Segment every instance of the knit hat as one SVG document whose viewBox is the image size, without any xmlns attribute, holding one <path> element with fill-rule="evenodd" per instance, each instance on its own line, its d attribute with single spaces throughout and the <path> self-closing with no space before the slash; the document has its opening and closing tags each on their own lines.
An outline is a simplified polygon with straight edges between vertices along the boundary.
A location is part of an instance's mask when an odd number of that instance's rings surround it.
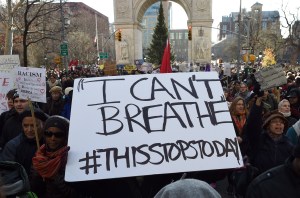
<svg viewBox="0 0 300 198">
<path fill-rule="evenodd" d="M 60 95 L 63 95 L 62 90 L 63 89 L 59 86 L 56 86 L 52 87 L 49 91 L 50 93 L 54 92 L 58 92 L 62 94 Z"/>
<path fill-rule="evenodd" d="M 17 90 L 16 89 L 13 95 L 13 100 L 17 98 L 19 98 L 19 94 Z"/>
<path fill-rule="evenodd" d="M 220 194 L 207 183 L 206 182 L 195 179 L 183 179 L 178 181 L 177 181 L 170 184 L 161 189 L 155 196 L 154 198 L 180 198 L 184 197 L 193 198 L 205 198 L 221 198 Z"/>
<path fill-rule="evenodd" d="M 34 114 L 34 116 L 44 122 L 45 121 L 47 120 L 49 116 L 43 112 L 43 111 L 37 108 L 33 108 Z M 25 117 L 32 117 L 32 116 L 30 108 L 26 108 L 20 115 L 21 122 Z"/>
<path fill-rule="evenodd" d="M 65 95 L 68 95 L 71 90 L 73 90 L 73 88 L 72 87 L 69 87 L 65 88 L 65 89 L 64 93 L 65 91 Z"/>
<path fill-rule="evenodd" d="M 276 119 L 274 118 L 279 118 L 283 120 L 284 122 L 284 128 L 287 129 L 288 127 L 288 121 L 284 116 L 283 114 L 277 111 L 273 111 L 268 113 L 264 116 L 264 118 L 263 129 L 266 129 L 269 125 L 271 120 Z"/>
<path fill-rule="evenodd" d="M 62 131 L 68 134 L 69 128 L 69 120 L 61 116 L 55 115 L 53 116 L 51 116 L 46 120 L 44 128 L 45 130 L 51 127 L 56 127 L 60 129 Z"/>
</svg>

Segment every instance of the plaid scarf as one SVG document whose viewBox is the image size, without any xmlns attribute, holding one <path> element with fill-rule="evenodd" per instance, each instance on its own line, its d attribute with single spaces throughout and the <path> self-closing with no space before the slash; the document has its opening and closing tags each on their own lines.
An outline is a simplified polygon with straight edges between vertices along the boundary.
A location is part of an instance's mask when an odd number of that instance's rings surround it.
<svg viewBox="0 0 300 198">
<path fill-rule="evenodd" d="M 70 148 L 66 146 L 63 147 L 56 151 L 52 152 L 50 152 L 46 151 L 46 147 L 45 144 L 41 146 L 40 150 L 37 151 L 35 156 L 32 160 L 33 166 L 41 176 L 45 179 L 51 178 L 57 174 L 57 173 L 60 169 L 65 167 L 67 160 L 67 152 L 68 152 Z"/>
</svg>

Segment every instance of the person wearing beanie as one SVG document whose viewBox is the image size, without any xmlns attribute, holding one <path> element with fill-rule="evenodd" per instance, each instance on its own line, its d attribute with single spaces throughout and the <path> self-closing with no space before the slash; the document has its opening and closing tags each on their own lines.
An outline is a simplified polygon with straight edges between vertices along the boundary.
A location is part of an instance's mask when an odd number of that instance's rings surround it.
<svg viewBox="0 0 300 198">
<path fill-rule="evenodd" d="M 269 197 L 276 198 L 300 198 L 300 139 L 298 139 L 298 142 L 295 148 L 293 153 L 286 161 L 283 165 L 280 165 L 269 170 L 268 170 L 260 175 L 252 181 L 247 190 L 246 198 L 271 198 Z"/>
<path fill-rule="evenodd" d="M 220 194 L 213 188 L 207 183 L 203 181 L 195 179 L 182 179 L 167 185 L 163 188 L 156 194 L 154 198 L 184 198 L 182 197 L 191 198 L 221 198 Z"/>
<path fill-rule="evenodd" d="M 289 101 L 286 99 L 284 99 L 280 101 L 278 105 L 278 111 L 283 114 L 285 118 L 286 118 L 288 122 L 288 127 L 286 128 L 289 128 L 297 122 L 297 119 L 291 116 L 291 112 L 290 105 Z M 287 130 L 288 129 L 284 130 L 284 134 L 286 134 Z"/>
<path fill-rule="evenodd" d="M 49 115 L 51 116 L 54 115 L 61 115 L 62 109 L 63 111 L 64 102 L 62 88 L 59 86 L 55 86 L 51 88 L 49 92 L 50 92 L 51 96 L 49 97 L 47 97 L 47 101 L 45 105 L 43 107 L 43 111 Z"/>
<path fill-rule="evenodd" d="M 64 197 L 77 197 L 76 195 L 75 189 L 68 185 L 64 180 L 65 168 L 67 160 L 67 155 L 69 148 L 67 145 L 69 126 L 69 120 L 61 116 L 54 115 L 48 118 L 45 123 L 43 131 L 45 140 L 45 142 L 36 153 L 32 160 L 33 166 L 32 174 L 30 178 L 31 186 L 31 191 L 35 192 L 38 197 L 57 197 L 55 198 Z"/>
<path fill-rule="evenodd" d="M 286 135 L 292 143 L 292 144 L 296 145 L 297 143 L 297 141 L 300 136 L 300 120 L 298 120 L 293 126 L 289 127 L 289 129 L 287 131 Z"/>
<path fill-rule="evenodd" d="M 244 126 L 245 140 L 249 144 L 249 148 L 246 153 L 250 160 L 250 164 L 259 169 L 259 174 L 271 168 L 275 167 L 279 165 L 284 164 L 285 160 L 292 154 L 293 146 L 287 137 L 283 134 L 284 130 L 288 127 L 288 122 L 282 113 L 275 111 L 270 112 L 262 116 L 263 106 L 262 101 L 262 97 L 257 96 L 255 102 L 252 107 L 248 116 L 246 125 Z"/>
<path fill-rule="evenodd" d="M 2 129 L 0 140 L 0 147 L 3 148 L 8 141 L 19 135 L 22 131 L 22 124 L 20 118 L 20 114 L 28 107 L 28 103 L 29 104 L 27 99 L 23 99 L 19 97 L 19 94 L 16 90 L 13 96 L 13 106 L 14 104 L 13 110 L 11 113 L 11 115 L 5 122 Z"/>
<path fill-rule="evenodd" d="M 294 88 L 289 91 L 286 97 L 289 100 L 291 109 L 291 115 L 297 119 L 300 119 L 300 88 L 298 87 L 296 88 Z"/>
<path fill-rule="evenodd" d="M 22 133 L 17 136 L 9 141 L 5 146 L 3 150 L 0 155 L 0 161 L 12 161 L 17 162 L 23 166 L 29 176 L 32 163 L 32 158 L 37 150 L 36 139 L 34 128 L 34 119 L 29 108 L 26 108 L 25 111 L 20 114 L 20 119 L 22 123 Z M 33 110 L 35 117 L 36 126 L 39 143 L 42 144 L 43 140 L 42 132 L 45 120 L 49 117 L 39 109 L 34 108 Z"/>
</svg>

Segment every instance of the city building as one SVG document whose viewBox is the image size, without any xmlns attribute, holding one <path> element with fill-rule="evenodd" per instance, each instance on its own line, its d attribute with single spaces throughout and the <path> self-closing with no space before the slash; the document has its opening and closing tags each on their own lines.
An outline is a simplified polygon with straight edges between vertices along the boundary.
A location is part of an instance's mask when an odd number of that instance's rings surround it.
<svg viewBox="0 0 300 198">
<path fill-rule="evenodd" d="M 169 30 L 169 35 L 170 43 L 172 48 L 172 52 L 175 56 L 175 60 L 178 62 L 181 62 L 188 61 L 188 30 L 186 29 L 177 29 L 175 30 Z"/>
<path fill-rule="evenodd" d="M 250 31 L 254 32 L 255 31 L 263 31 L 268 30 L 268 31 L 278 35 L 281 35 L 280 23 L 280 16 L 278 11 L 262 11 L 263 5 L 263 4 L 258 3 L 258 2 L 251 6 L 251 11 L 246 11 L 246 9 L 243 9 L 241 15 L 241 20 L 242 32 L 245 36 L 247 33 L 247 28 L 250 28 Z M 235 36 L 238 34 L 238 18 L 239 12 L 232 12 L 227 16 L 223 16 L 221 21 L 219 25 L 219 30 L 218 39 L 219 41 L 226 38 L 230 37 Z"/>
</svg>

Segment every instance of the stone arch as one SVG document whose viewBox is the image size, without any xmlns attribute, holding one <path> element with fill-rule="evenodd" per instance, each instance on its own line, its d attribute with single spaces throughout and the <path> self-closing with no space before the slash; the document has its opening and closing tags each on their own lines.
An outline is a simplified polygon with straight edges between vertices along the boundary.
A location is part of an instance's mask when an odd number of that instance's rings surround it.
<svg viewBox="0 0 300 198">
<path fill-rule="evenodd" d="M 160 0 L 114 0 L 114 24 L 116 29 L 121 29 L 122 33 L 122 41 L 127 43 L 128 51 L 128 59 L 124 60 L 124 56 L 122 56 L 121 48 L 124 44 L 124 43 L 116 41 L 115 46 L 117 64 L 134 64 L 134 60 L 138 59 L 142 59 L 142 21 L 144 14 L 149 7 Z M 188 61 L 190 62 L 197 63 L 197 65 L 208 63 L 211 59 L 211 28 L 213 20 L 212 19 L 212 0 L 171 0 L 174 2 L 179 4 L 185 11 L 188 17 L 187 26 L 192 26 L 192 40 L 188 42 Z"/>
</svg>

